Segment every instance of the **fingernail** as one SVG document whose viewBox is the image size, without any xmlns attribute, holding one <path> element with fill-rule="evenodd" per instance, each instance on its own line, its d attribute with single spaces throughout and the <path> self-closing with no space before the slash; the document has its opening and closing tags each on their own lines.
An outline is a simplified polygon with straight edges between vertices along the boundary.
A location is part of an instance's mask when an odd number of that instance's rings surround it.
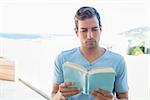
<svg viewBox="0 0 150 100">
<path fill-rule="evenodd" d="M 74 83 L 75 82 L 70 83 L 73 85 Z"/>
<path fill-rule="evenodd" d="M 78 88 L 79 91 L 82 89 Z"/>
</svg>

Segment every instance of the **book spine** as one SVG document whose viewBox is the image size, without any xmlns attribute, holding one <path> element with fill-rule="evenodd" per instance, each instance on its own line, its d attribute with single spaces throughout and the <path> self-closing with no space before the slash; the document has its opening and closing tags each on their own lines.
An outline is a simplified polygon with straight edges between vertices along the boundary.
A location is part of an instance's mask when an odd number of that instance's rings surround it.
<svg viewBox="0 0 150 100">
<path fill-rule="evenodd" d="M 86 94 L 89 95 L 90 93 L 89 89 L 90 91 L 90 86 L 88 74 L 86 76 L 86 84 L 87 82 L 86 89 Z"/>
<path fill-rule="evenodd" d="M 87 95 L 89 95 L 89 83 L 88 78 L 88 74 L 85 74 L 85 84 L 83 88 L 83 93 Z"/>
<path fill-rule="evenodd" d="M 84 74 L 83 78 L 84 76 L 84 80 L 82 93 L 86 94 L 86 74 Z"/>
</svg>

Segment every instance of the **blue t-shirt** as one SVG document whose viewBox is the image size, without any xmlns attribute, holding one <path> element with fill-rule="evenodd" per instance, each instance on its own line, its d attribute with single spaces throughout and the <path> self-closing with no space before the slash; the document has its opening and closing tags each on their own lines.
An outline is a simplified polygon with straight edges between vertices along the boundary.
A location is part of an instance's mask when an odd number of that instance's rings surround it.
<svg viewBox="0 0 150 100">
<path fill-rule="evenodd" d="M 81 53 L 79 48 L 75 48 L 73 49 L 61 52 L 58 56 L 55 61 L 54 76 L 54 83 L 59 84 L 63 83 L 64 82 L 63 73 L 62 65 L 66 62 L 71 62 L 76 63 L 80 65 L 85 67 L 88 70 L 90 70 L 96 66 L 102 66 L 111 67 L 115 70 L 116 74 L 115 78 L 114 89 L 113 88 L 114 93 L 117 92 L 127 92 L 128 90 L 127 75 L 127 71 L 125 62 L 123 57 L 120 55 L 111 51 L 107 50 L 105 52 L 103 55 L 91 63 L 90 64 Z M 89 95 L 86 95 L 82 93 L 75 95 L 68 98 L 70 100 L 92 100 L 94 99 L 93 96 Z"/>
</svg>

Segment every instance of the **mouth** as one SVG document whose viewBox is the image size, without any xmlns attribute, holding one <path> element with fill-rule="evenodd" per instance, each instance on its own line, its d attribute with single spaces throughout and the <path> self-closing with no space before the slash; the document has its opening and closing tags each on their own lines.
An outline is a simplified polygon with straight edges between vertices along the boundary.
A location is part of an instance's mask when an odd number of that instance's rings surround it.
<svg viewBox="0 0 150 100">
<path fill-rule="evenodd" d="M 86 43 L 90 43 L 97 42 L 95 40 L 87 40 Z"/>
<path fill-rule="evenodd" d="M 96 41 L 93 41 L 89 40 L 91 41 L 86 41 L 86 45 L 91 46 L 92 46 L 96 44 Z"/>
<path fill-rule="evenodd" d="M 93 48 L 97 46 L 97 41 L 93 39 L 88 39 L 90 40 L 87 40 L 84 42 L 86 47 L 91 48 Z"/>
</svg>

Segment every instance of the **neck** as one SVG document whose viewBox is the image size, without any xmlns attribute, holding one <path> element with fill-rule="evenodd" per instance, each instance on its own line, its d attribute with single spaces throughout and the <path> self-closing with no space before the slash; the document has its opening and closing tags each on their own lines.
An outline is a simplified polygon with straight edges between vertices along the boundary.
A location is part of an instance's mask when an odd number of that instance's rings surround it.
<svg viewBox="0 0 150 100">
<path fill-rule="evenodd" d="M 85 55 L 92 55 L 99 54 L 100 50 L 101 52 L 101 47 L 93 48 L 88 48 L 80 47 L 80 51 Z"/>
<path fill-rule="evenodd" d="M 105 49 L 101 47 L 96 48 L 92 48 L 88 49 L 86 48 L 80 47 L 80 50 L 83 56 L 91 63 L 92 62 L 103 55 L 105 51 Z"/>
</svg>

